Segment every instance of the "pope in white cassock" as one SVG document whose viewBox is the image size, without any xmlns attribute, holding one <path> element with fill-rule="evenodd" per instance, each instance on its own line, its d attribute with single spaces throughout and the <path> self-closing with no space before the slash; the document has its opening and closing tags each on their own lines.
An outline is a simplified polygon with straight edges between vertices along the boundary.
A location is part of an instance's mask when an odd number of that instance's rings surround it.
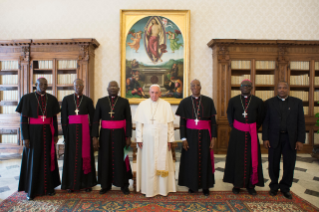
<svg viewBox="0 0 319 212">
<path fill-rule="evenodd" d="M 138 144 L 137 161 L 137 191 L 140 191 L 148 197 L 152 197 L 159 194 L 165 196 L 170 192 L 176 192 L 175 176 L 174 174 L 175 168 L 171 151 L 171 142 L 174 142 L 174 115 L 172 111 L 171 106 L 168 102 L 159 98 L 161 94 L 160 86 L 155 84 L 150 87 L 149 95 L 150 93 L 150 98 L 140 103 L 135 113 L 134 120 L 136 123 L 136 140 Z"/>
</svg>

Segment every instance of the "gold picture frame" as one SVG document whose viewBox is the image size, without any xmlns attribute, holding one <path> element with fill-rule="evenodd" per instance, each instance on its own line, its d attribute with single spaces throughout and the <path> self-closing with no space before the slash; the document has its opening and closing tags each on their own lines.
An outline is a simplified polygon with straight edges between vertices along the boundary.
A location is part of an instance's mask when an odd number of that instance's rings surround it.
<svg viewBox="0 0 319 212">
<path fill-rule="evenodd" d="M 128 99 L 131 104 L 137 104 L 149 97 L 148 93 L 150 84 L 160 84 L 162 92 L 162 98 L 172 104 L 179 104 L 182 99 L 188 96 L 188 92 L 190 63 L 190 10 L 120 10 L 120 22 L 121 70 L 121 96 Z"/>
</svg>

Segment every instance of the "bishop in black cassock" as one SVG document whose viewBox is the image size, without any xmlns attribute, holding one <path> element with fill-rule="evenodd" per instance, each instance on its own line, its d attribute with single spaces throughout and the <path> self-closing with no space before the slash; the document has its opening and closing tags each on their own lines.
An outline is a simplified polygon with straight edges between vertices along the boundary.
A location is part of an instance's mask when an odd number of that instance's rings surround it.
<svg viewBox="0 0 319 212">
<path fill-rule="evenodd" d="M 46 78 L 41 78 L 37 80 L 36 87 L 37 91 L 23 96 L 18 105 L 16 111 L 21 114 L 21 133 L 25 146 L 23 150 L 18 190 L 27 192 L 27 199 L 32 200 L 35 196 L 42 195 L 54 195 L 55 193 L 54 188 L 60 185 L 59 167 L 58 167 L 55 148 L 55 144 L 58 140 L 58 134 L 57 115 L 60 111 L 60 107 L 57 98 L 45 92 L 48 86 Z"/>
<path fill-rule="evenodd" d="M 183 141 L 183 147 L 181 157 L 179 176 L 179 185 L 189 187 L 189 194 L 202 188 L 204 195 L 209 196 L 209 188 L 213 187 L 215 182 L 214 177 L 214 157 L 213 152 L 214 140 L 217 136 L 216 122 L 215 118 L 216 112 L 213 100 L 207 96 L 200 95 L 201 86 L 199 80 L 193 80 L 191 83 L 192 96 L 186 98 L 182 100 L 175 114 L 180 116 L 180 134 Z"/>
<path fill-rule="evenodd" d="M 224 182 L 232 183 L 234 186 L 233 193 L 238 194 L 241 188 L 246 188 L 251 195 L 256 195 L 255 185 L 263 187 L 264 185 L 264 180 L 262 170 L 262 165 L 259 141 L 258 142 L 257 130 L 261 125 L 263 121 L 265 112 L 263 101 L 259 98 L 250 94 L 252 86 L 251 82 L 248 80 L 244 80 L 241 84 L 241 90 L 242 94 L 231 98 L 228 105 L 227 114 L 228 122 L 232 128 L 229 141 L 225 167 Z"/>
<path fill-rule="evenodd" d="M 65 145 L 64 160 L 61 189 L 68 189 L 69 193 L 75 190 L 85 189 L 87 192 L 91 191 L 91 188 L 97 184 L 96 178 L 94 154 L 93 146 L 90 133 L 95 111 L 94 109 L 93 102 L 89 97 L 83 95 L 83 90 L 84 86 L 82 80 L 78 79 L 74 81 L 74 87 L 75 93 L 64 97 L 62 104 L 61 120 Z"/>
<path fill-rule="evenodd" d="M 92 134 L 94 142 L 94 147 L 99 149 L 98 164 L 98 182 L 101 186 L 100 194 L 104 194 L 111 189 L 112 184 L 121 188 L 124 194 L 129 194 L 128 188 L 129 184 L 128 180 L 133 178 L 128 158 L 124 159 L 124 147 L 129 146 L 131 142 L 130 142 L 132 130 L 132 123 L 130 107 L 128 100 L 117 96 L 119 89 L 117 82 L 113 81 L 109 83 L 108 90 L 109 96 L 99 99 L 97 103 L 93 124 Z M 101 123 L 100 136 L 99 133 L 99 125 L 101 119 Z M 96 138 L 99 137 L 99 140 Z"/>
</svg>

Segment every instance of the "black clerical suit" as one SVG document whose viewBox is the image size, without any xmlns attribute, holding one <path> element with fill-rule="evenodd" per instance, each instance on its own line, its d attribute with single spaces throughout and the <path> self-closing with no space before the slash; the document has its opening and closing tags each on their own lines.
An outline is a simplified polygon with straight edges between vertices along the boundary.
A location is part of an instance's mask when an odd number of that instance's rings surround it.
<svg viewBox="0 0 319 212">
<path fill-rule="evenodd" d="M 285 101 L 278 97 L 273 97 L 265 102 L 267 110 L 262 129 L 263 140 L 269 140 L 270 146 L 268 154 L 269 166 L 269 174 L 271 181 L 270 185 L 271 190 L 278 190 L 279 188 L 283 192 L 288 192 L 292 184 L 293 177 L 296 158 L 296 151 L 295 149 L 297 140 L 298 141 L 305 144 L 305 122 L 303 108 L 303 104 L 301 100 L 297 98 L 289 96 Z M 279 184 L 278 183 L 280 164 L 281 154 L 283 154 L 283 177 Z"/>
</svg>

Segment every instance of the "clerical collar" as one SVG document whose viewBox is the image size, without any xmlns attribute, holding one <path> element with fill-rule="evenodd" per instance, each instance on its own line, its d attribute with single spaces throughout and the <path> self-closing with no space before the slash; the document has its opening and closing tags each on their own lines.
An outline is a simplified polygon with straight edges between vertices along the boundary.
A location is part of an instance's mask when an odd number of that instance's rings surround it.
<svg viewBox="0 0 319 212">
<path fill-rule="evenodd" d="M 46 94 L 45 93 L 43 94 L 42 94 L 37 91 L 35 92 L 42 97 Z"/>
<path fill-rule="evenodd" d="M 279 99 L 283 101 L 286 101 L 287 100 L 289 96 L 287 95 L 287 96 L 288 97 L 282 98 L 278 96 L 277 95 L 278 99 Z"/>
<path fill-rule="evenodd" d="M 191 96 L 196 99 L 196 100 L 200 98 L 200 96 L 197 97 L 193 95 Z"/>
<path fill-rule="evenodd" d="M 246 95 L 240 94 L 245 98 L 251 97 L 249 96 L 252 94 Z"/>
<path fill-rule="evenodd" d="M 79 98 L 83 95 L 79 95 L 75 93 L 75 95 L 78 99 Z"/>
<path fill-rule="evenodd" d="M 113 99 L 117 97 L 117 95 L 116 95 L 112 96 L 109 96 Z"/>
</svg>

